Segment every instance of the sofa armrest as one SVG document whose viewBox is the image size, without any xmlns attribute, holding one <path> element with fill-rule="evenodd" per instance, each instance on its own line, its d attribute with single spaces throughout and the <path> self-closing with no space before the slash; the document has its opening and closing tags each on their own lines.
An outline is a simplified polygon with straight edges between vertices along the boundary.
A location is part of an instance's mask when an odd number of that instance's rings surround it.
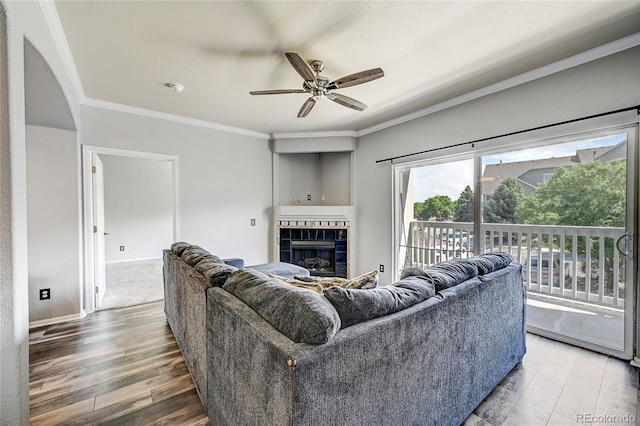
<svg viewBox="0 0 640 426">
<path fill-rule="evenodd" d="M 273 425 L 292 425 L 292 408 L 291 391 L 293 387 L 293 370 L 296 366 L 293 360 L 307 349 L 315 346 L 302 343 L 295 343 L 278 331 L 243 302 L 221 288 L 212 287 L 207 292 L 207 351 L 208 397 L 205 408 L 212 424 Z"/>
</svg>

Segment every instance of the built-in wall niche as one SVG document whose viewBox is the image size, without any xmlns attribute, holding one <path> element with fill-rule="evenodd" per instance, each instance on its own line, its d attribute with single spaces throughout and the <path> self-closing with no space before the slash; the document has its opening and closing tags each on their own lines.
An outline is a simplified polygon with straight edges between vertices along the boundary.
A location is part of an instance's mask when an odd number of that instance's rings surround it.
<svg viewBox="0 0 640 426">
<path fill-rule="evenodd" d="M 352 196 L 351 192 L 352 184 L 352 152 L 322 152 L 318 153 L 289 153 L 279 154 L 278 183 L 279 205 L 297 205 L 302 204 L 312 206 L 325 205 L 329 206 L 346 205 L 352 205 Z"/>
</svg>

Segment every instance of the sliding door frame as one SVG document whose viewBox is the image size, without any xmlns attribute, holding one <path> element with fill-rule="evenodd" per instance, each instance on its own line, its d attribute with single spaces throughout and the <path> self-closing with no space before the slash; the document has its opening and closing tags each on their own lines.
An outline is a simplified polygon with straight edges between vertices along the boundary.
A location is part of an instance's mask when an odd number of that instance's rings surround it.
<svg viewBox="0 0 640 426">
<path fill-rule="evenodd" d="M 394 160 L 391 168 L 392 190 L 392 231 L 393 257 L 392 262 L 394 278 L 399 278 L 403 260 L 399 258 L 399 248 L 403 237 L 400 195 L 407 195 L 402 193 L 402 175 L 404 171 L 421 166 L 465 159 L 474 157 L 474 235 L 481 235 L 482 227 L 482 204 L 480 176 L 483 156 L 508 151 L 538 147 L 551 144 L 557 144 L 577 139 L 584 135 L 606 134 L 631 129 L 627 142 L 627 197 L 632 199 L 626 203 L 628 210 L 626 227 L 631 236 L 633 258 L 627 261 L 628 278 L 624 281 L 632 287 L 626 290 L 625 299 L 625 311 L 624 350 L 620 351 L 565 336 L 531 328 L 531 332 L 543 335 L 589 349 L 626 359 L 631 359 L 634 364 L 640 366 L 640 359 L 638 347 L 640 340 L 640 328 L 637 323 L 640 316 L 640 279 L 638 271 L 640 218 L 639 209 L 640 196 L 638 148 L 639 139 L 638 130 L 640 120 L 637 111 L 626 111 L 619 114 L 595 118 L 576 123 L 571 123 L 552 128 L 536 130 L 526 133 L 491 140 L 479 147 L 475 144 L 464 146 L 459 145 L 413 157 Z M 480 253 L 482 239 L 476 238 L 474 242 L 474 253 Z"/>
</svg>

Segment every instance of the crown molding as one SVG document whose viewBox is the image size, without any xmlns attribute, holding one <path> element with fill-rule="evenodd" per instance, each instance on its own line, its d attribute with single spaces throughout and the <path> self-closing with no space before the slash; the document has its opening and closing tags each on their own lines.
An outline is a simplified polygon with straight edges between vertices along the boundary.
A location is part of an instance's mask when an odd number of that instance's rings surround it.
<svg viewBox="0 0 640 426">
<path fill-rule="evenodd" d="M 292 132 L 274 133 L 271 135 L 273 139 L 288 139 L 311 138 L 338 137 L 358 137 L 357 132 L 352 130 L 348 130 L 346 131 L 329 131 L 307 132 Z"/>
<path fill-rule="evenodd" d="M 575 55 L 498 82 L 402 116 L 356 131 L 338 131 L 278 133 L 268 134 L 245 129 L 228 126 L 216 123 L 109 102 L 86 97 L 78 72 L 76 67 L 53 0 L 38 0 L 79 101 L 83 105 L 129 113 L 228 132 L 267 140 L 274 139 L 310 138 L 329 137 L 360 137 L 383 130 L 401 124 L 496 93 L 523 84 L 599 59 L 640 45 L 640 32 Z"/>
<path fill-rule="evenodd" d="M 77 98 L 80 103 L 85 99 L 85 93 L 72 55 L 56 8 L 53 0 L 39 0 L 39 4 L 49 28 L 53 39 L 62 60 L 65 69 L 70 79 Z"/>
<path fill-rule="evenodd" d="M 85 98 L 82 105 L 104 109 L 138 115 L 153 118 L 170 121 L 178 123 L 222 131 L 266 140 L 271 139 L 269 134 L 224 125 L 212 122 L 151 110 L 90 98 Z"/>
<path fill-rule="evenodd" d="M 361 130 L 356 132 L 358 137 L 379 131 L 407 122 L 489 95 L 526 83 L 587 63 L 640 45 L 640 33 L 634 34 L 575 55 L 529 71 L 501 81 L 433 105 L 415 112 L 392 119 Z"/>
</svg>

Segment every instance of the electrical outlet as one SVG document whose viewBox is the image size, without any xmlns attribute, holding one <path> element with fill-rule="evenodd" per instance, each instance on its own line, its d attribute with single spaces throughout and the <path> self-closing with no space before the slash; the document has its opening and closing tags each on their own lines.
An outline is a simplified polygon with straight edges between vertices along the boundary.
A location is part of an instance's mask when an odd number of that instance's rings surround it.
<svg viewBox="0 0 640 426">
<path fill-rule="evenodd" d="M 256 226 L 256 219 L 252 218 L 251 221 L 251 226 Z"/>
<path fill-rule="evenodd" d="M 308 194 L 307 197 L 307 201 L 311 201 L 311 194 Z"/>
<path fill-rule="evenodd" d="M 384 265 L 382 264 L 379 265 L 379 270 L 380 272 L 384 272 Z"/>
<path fill-rule="evenodd" d="M 39 292 L 39 296 L 40 300 L 49 300 L 51 297 L 50 293 L 50 289 L 46 288 L 48 289 L 40 289 Z"/>
<path fill-rule="evenodd" d="M 125 251 L 125 246 L 120 246 L 119 250 L 120 248 L 120 251 Z"/>
</svg>

